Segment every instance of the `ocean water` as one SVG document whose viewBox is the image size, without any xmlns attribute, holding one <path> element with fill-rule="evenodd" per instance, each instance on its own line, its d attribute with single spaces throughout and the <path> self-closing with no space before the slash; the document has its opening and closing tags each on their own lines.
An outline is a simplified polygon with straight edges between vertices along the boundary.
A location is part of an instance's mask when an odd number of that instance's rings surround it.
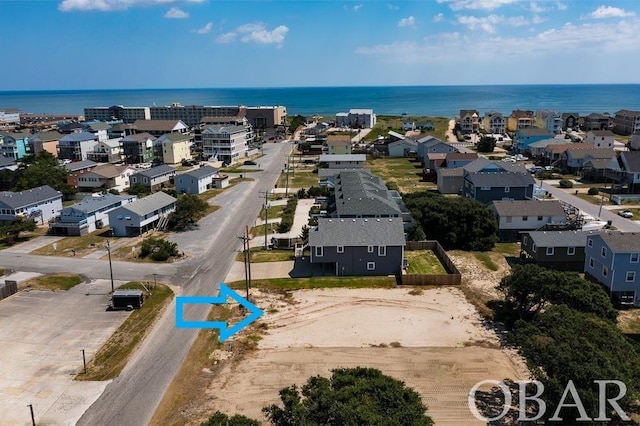
<svg viewBox="0 0 640 426">
<path fill-rule="evenodd" d="M 550 109 L 586 115 L 593 112 L 612 114 L 621 109 L 640 110 L 640 84 L 627 85 L 520 85 L 472 86 L 411 86 L 389 87 L 345 87 L 182 89 L 106 90 L 26 91 L 0 91 L 0 108 L 19 108 L 22 112 L 64 114 L 83 114 L 83 108 L 115 105 L 134 106 L 168 105 L 175 102 L 185 105 L 244 105 L 248 106 L 279 105 L 285 106 L 289 115 L 301 114 L 306 116 L 316 114 L 328 116 L 354 108 L 372 108 L 377 115 L 399 115 L 403 114 L 454 117 L 463 109 L 477 109 L 481 115 L 492 110 L 508 115 L 515 109 L 533 110 Z"/>
</svg>

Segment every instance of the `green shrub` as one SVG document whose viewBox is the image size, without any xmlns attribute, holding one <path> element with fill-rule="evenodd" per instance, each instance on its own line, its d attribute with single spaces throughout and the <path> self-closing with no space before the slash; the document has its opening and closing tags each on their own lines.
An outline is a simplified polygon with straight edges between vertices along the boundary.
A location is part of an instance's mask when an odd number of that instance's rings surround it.
<svg viewBox="0 0 640 426">
<path fill-rule="evenodd" d="M 141 245 L 140 257 L 149 257 L 155 261 L 166 261 L 169 257 L 178 255 L 177 244 L 161 238 L 150 237 L 144 240 Z"/>
<path fill-rule="evenodd" d="M 589 189 L 588 192 L 589 195 L 598 195 L 599 191 L 597 188 L 593 187 Z"/>
<path fill-rule="evenodd" d="M 559 181 L 559 187 L 562 188 L 572 188 L 573 186 L 573 182 L 567 179 L 563 179 Z"/>
</svg>

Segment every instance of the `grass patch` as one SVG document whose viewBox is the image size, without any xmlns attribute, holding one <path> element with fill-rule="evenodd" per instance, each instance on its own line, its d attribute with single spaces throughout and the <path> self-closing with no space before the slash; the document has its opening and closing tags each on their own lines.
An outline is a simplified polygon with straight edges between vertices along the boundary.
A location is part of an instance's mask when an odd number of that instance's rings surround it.
<svg viewBox="0 0 640 426">
<path fill-rule="evenodd" d="M 4 239 L 0 239 L 0 250 L 17 245 L 18 244 L 25 242 L 37 237 L 46 235 L 48 231 L 48 227 L 39 225 L 34 231 L 30 232 L 21 232 L 16 240 L 11 244 L 7 243 Z"/>
<path fill-rule="evenodd" d="M 433 274 L 445 274 L 447 273 L 440 261 L 432 250 L 418 250 L 414 251 L 406 251 L 405 253 L 409 263 L 407 273 L 412 274 L 428 275 Z"/>
<path fill-rule="evenodd" d="M 20 289 L 27 289 L 50 290 L 55 291 L 60 290 L 65 291 L 70 289 L 79 284 L 83 281 L 81 277 L 76 274 L 63 273 L 59 274 L 46 275 L 29 280 L 20 284 Z"/>
<path fill-rule="evenodd" d="M 492 271 L 497 271 L 500 267 L 494 262 L 489 253 L 485 252 L 473 252 L 474 257 L 478 260 L 487 268 Z"/>
<path fill-rule="evenodd" d="M 610 201 L 606 193 L 603 200 L 602 194 L 594 195 L 589 195 L 586 193 L 580 192 L 577 194 L 571 194 L 576 197 L 586 201 L 592 204 L 599 205 L 602 203 L 604 205 L 616 205 Z"/>
<path fill-rule="evenodd" d="M 251 263 L 259 263 L 274 262 L 289 261 L 294 259 L 294 252 L 290 250 L 266 250 L 262 247 L 252 247 L 250 251 L 251 255 Z M 244 261 L 244 252 L 239 252 L 236 256 L 236 261 Z"/>
<path fill-rule="evenodd" d="M 432 182 L 424 182 L 422 179 L 422 167 L 420 162 L 412 161 L 407 158 L 386 158 L 368 158 L 365 164 L 375 174 L 381 177 L 388 186 L 395 184 L 400 192 L 405 193 L 424 191 L 432 189 L 436 189 L 436 184 Z"/>
<path fill-rule="evenodd" d="M 638 220 L 639 217 L 640 219 L 640 208 L 621 208 L 619 209 L 611 210 L 613 213 L 618 214 L 619 211 L 628 211 L 632 213 L 633 214 L 633 218 L 630 219 L 633 220 Z"/>
<path fill-rule="evenodd" d="M 254 236 L 254 237 L 259 236 L 260 236 L 264 237 L 265 233 L 265 224 L 261 225 L 250 228 L 250 234 Z M 270 234 L 277 232 L 279 224 L 280 223 L 274 222 L 268 222 L 267 225 L 267 233 Z"/>
<path fill-rule="evenodd" d="M 373 141 L 380 135 L 387 136 L 389 130 L 393 130 L 401 134 L 406 133 L 402 128 L 403 121 L 420 123 L 426 122 L 430 122 L 434 125 L 434 130 L 426 131 L 421 131 L 420 138 L 429 135 L 434 136 L 443 141 L 445 141 L 445 135 L 449 125 L 449 118 L 445 117 L 413 116 L 405 116 L 404 121 L 402 116 L 376 115 L 376 124 L 372 130 L 364 139 L 366 141 Z"/>
<path fill-rule="evenodd" d="M 106 230 L 99 230 L 83 236 L 75 236 L 62 238 L 56 242 L 56 249 L 54 250 L 52 243 L 31 252 L 30 254 L 53 256 L 72 256 L 72 250 L 75 250 L 77 256 L 82 256 L 90 253 L 97 249 L 104 249 L 106 254 L 105 244 L 107 240 L 106 235 L 108 231 Z"/>
<path fill-rule="evenodd" d="M 319 186 L 319 178 L 317 173 L 314 173 L 310 170 L 298 170 L 294 173 L 290 171 L 288 178 L 288 188 L 305 188 L 307 189 L 313 186 Z M 286 173 L 281 173 L 276 183 L 279 188 L 286 188 L 287 184 L 287 178 Z"/>
<path fill-rule="evenodd" d="M 459 288 L 463 293 L 468 302 L 472 304 L 476 309 L 481 316 L 488 319 L 494 319 L 494 312 L 491 308 L 487 306 L 488 302 L 493 299 L 481 290 L 473 287 L 469 285 L 463 280 L 462 284 Z"/>
<path fill-rule="evenodd" d="M 286 205 L 275 205 L 277 206 L 273 206 L 268 209 L 268 219 L 272 220 L 270 219 L 280 218 L 282 212 L 286 207 Z M 264 219 L 265 213 L 265 209 L 263 206 L 258 216 L 259 219 Z"/>
<path fill-rule="evenodd" d="M 232 166 L 230 167 L 219 169 L 220 173 L 251 173 L 264 171 L 261 169 L 247 169 L 241 168 L 238 166 L 236 167 Z"/>
<path fill-rule="evenodd" d="M 252 280 L 252 287 L 262 289 L 289 290 L 323 288 L 392 288 L 396 287 L 396 281 L 395 277 L 378 276 L 376 277 L 322 277 L 300 278 L 285 278 L 263 279 Z M 245 289 L 245 282 L 243 280 L 227 284 L 234 289 Z"/>
<path fill-rule="evenodd" d="M 520 243 L 496 243 L 492 250 L 494 253 L 498 253 L 504 255 L 504 256 L 519 257 L 520 253 Z"/>
<path fill-rule="evenodd" d="M 224 191 L 224 189 L 211 189 L 197 195 L 200 199 L 204 201 L 208 201 L 209 199 L 218 195 Z"/>
<path fill-rule="evenodd" d="M 102 347 L 98 351 L 87 366 L 87 374 L 82 373 L 76 376 L 76 380 L 89 381 L 98 381 L 107 380 L 117 377 L 125 366 L 130 356 L 151 328 L 163 309 L 173 297 L 173 291 L 167 286 L 159 283 L 152 291 L 152 295 L 145 294 L 145 300 L 141 308 L 133 311 Z M 119 287 L 119 289 L 138 289 L 146 291 L 139 282 L 130 282 Z"/>
</svg>

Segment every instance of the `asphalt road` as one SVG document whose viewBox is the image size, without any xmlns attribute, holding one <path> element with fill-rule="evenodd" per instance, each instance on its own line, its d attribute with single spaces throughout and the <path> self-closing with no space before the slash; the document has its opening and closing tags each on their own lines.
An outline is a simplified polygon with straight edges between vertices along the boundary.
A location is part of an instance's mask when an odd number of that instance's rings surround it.
<svg viewBox="0 0 640 426">
<path fill-rule="evenodd" d="M 551 185 L 543 181 L 542 187 L 549 192 L 556 198 L 572 205 L 587 214 L 605 221 L 611 221 L 613 226 L 615 226 L 619 231 L 626 232 L 636 232 L 640 231 L 640 224 L 629 219 L 623 218 L 615 213 L 613 213 L 604 208 L 600 209 L 600 206 L 581 199 L 571 194 L 566 191 Z"/>
<path fill-rule="evenodd" d="M 263 203 L 258 192 L 272 189 L 281 169 L 285 157 L 292 147 L 287 143 L 265 145 L 264 155 L 259 161 L 264 172 L 247 174 L 256 181 L 242 183 L 216 198 L 216 204 L 223 205 L 196 230 L 176 236 L 192 255 L 189 259 L 178 264 L 174 272 L 169 268 L 155 271 L 170 281 L 181 286 L 182 295 L 217 295 L 218 284 L 227 274 L 233 262 L 235 251 L 243 245 L 236 235 L 242 235 L 245 226 L 253 223 Z M 171 305 L 120 375 L 109 384 L 100 398 L 86 411 L 77 424 L 82 425 L 144 425 L 148 424 L 168 386 L 176 374 L 196 337 L 198 329 L 175 329 L 175 304 Z M 209 308 L 203 305 L 185 305 L 185 320 L 204 320 Z M 137 263 L 133 267 L 146 274 Z"/>
</svg>

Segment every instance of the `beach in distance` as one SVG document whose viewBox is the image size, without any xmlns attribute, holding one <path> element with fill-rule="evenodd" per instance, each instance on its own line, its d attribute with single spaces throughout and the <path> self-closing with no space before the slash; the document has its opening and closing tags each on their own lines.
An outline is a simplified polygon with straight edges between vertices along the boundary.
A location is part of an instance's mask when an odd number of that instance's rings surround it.
<svg viewBox="0 0 640 426">
<path fill-rule="evenodd" d="M 369 108 L 379 115 L 401 115 L 454 117 L 463 109 L 476 109 L 482 115 L 493 110 L 509 115 L 513 109 L 534 110 L 549 109 L 586 115 L 593 112 L 613 114 L 620 109 L 640 110 L 640 84 L 617 84 L 613 85 L 503 85 L 481 86 L 396 86 L 348 87 L 251 88 L 151 89 L 36 91 L 0 91 L 0 108 L 18 108 L 24 113 L 74 114 L 80 116 L 85 108 L 118 105 L 136 107 L 169 105 L 176 102 L 185 105 L 229 105 L 262 106 L 281 105 L 286 107 L 289 115 L 319 115 L 330 117 L 339 112 L 346 112 L 354 108 Z"/>
</svg>

